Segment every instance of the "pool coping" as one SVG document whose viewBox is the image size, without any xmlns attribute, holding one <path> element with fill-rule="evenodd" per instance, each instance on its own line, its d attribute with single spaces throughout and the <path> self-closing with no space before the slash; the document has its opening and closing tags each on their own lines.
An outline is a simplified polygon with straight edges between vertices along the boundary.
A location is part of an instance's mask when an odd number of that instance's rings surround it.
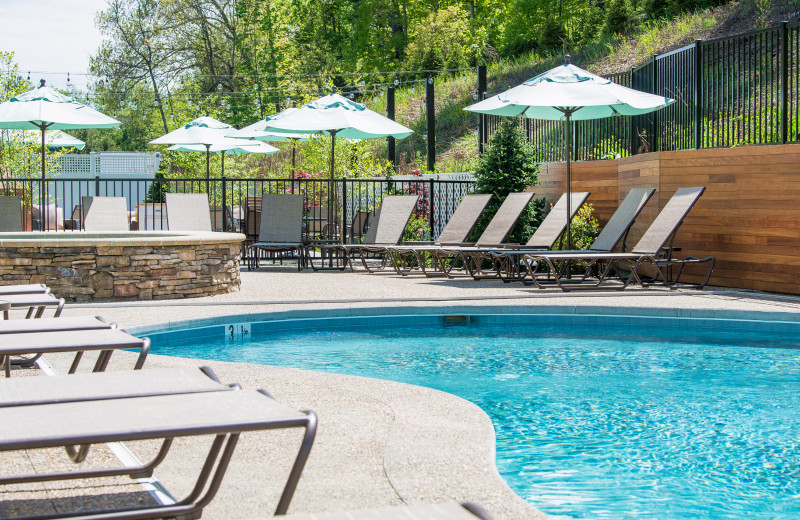
<svg viewBox="0 0 800 520">
<path fill-rule="evenodd" d="M 636 321 L 662 318 L 696 320 L 698 325 L 711 326 L 710 320 L 720 321 L 719 325 L 740 325 L 728 328 L 744 328 L 761 329 L 756 325 L 769 325 L 768 331 L 788 331 L 800 326 L 800 313 L 776 311 L 750 311 L 723 309 L 616 307 L 585 305 L 555 305 L 547 307 L 522 305 L 495 305 L 479 307 L 462 305 L 422 306 L 406 306 L 299 309 L 271 312 L 242 313 L 215 317 L 161 322 L 125 328 L 132 334 L 144 334 L 165 331 L 166 328 L 191 329 L 241 322 L 269 322 L 285 320 L 303 320 L 312 319 L 416 315 L 510 315 L 555 317 L 560 316 L 576 317 L 589 324 L 594 324 L 610 318 L 631 318 Z M 688 324 L 677 320 L 676 325 L 682 326 Z M 655 325 L 655 322 L 644 322 L 643 325 Z"/>
<path fill-rule="evenodd" d="M 245 235 L 238 233 L 218 232 L 180 231 L 139 231 L 106 233 L 80 231 L 32 232 L 12 232 L 0 233 L 0 247 L 124 247 L 141 246 L 213 244 L 223 242 L 232 242 L 241 243 L 246 239 Z"/>
</svg>

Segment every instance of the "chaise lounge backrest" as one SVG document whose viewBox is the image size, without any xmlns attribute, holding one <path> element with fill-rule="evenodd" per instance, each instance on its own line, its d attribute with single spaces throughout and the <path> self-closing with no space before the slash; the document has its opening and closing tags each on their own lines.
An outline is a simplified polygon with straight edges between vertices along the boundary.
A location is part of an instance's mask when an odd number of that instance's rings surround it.
<svg viewBox="0 0 800 520">
<path fill-rule="evenodd" d="M 678 229 L 686 216 L 696 203 L 705 190 L 705 187 L 678 188 L 665 206 L 633 249 L 631 253 L 655 255 L 659 253 Z"/>
<path fill-rule="evenodd" d="M 168 228 L 171 231 L 212 231 L 211 220 L 208 198 L 207 194 L 203 193 L 166 193 L 166 204 Z"/>
<path fill-rule="evenodd" d="M 90 232 L 121 232 L 130 230 L 129 219 L 129 214 L 127 208 L 127 201 L 125 197 L 116 197 L 84 196 L 82 199 L 82 207 L 85 217 L 83 223 L 84 230 Z"/>
<path fill-rule="evenodd" d="M 406 226 L 419 199 L 418 195 L 392 195 L 385 196 L 366 234 L 364 244 L 387 245 L 395 245 L 400 242 Z"/>
<path fill-rule="evenodd" d="M 492 219 L 476 242 L 476 246 L 480 247 L 485 246 L 489 247 L 498 245 L 505 242 L 522 213 L 528 205 L 535 194 L 532 192 L 523 192 L 519 193 L 509 193 Z"/>
<path fill-rule="evenodd" d="M 457 243 L 466 241 L 470 233 L 476 224 L 482 213 L 493 196 L 492 194 L 472 194 L 470 195 L 465 195 L 435 242 L 437 244 Z"/>
<path fill-rule="evenodd" d="M 547 250 L 551 249 L 560 236 L 566 231 L 567 221 L 566 192 L 559 199 L 531 237 L 525 245 L 528 248 L 539 250 Z M 570 219 L 575 216 L 590 195 L 590 192 L 571 192 L 570 197 L 571 204 L 570 211 Z"/>
<path fill-rule="evenodd" d="M 635 188 L 630 190 L 622 202 L 589 248 L 589 250 L 603 252 L 611 252 L 629 231 L 635 220 L 655 192 L 656 190 L 652 188 Z"/>
</svg>

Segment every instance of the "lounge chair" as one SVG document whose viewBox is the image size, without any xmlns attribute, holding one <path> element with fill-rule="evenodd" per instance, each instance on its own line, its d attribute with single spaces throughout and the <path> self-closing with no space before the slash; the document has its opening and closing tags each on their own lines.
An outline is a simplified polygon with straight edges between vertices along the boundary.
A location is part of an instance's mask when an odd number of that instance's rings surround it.
<svg viewBox="0 0 800 520">
<path fill-rule="evenodd" d="M 11 376 L 11 356 L 39 355 L 51 353 L 67 352 L 76 354 L 68 373 L 76 373 L 85 351 L 100 351 L 92 371 L 99 372 L 104 371 L 113 352 L 122 349 L 136 349 L 140 351 L 133 369 L 141 369 L 149 351 L 150 342 L 149 338 L 138 338 L 116 328 L 101 328 L 98 329 L 66 330 L 23 332 L 4 334 L 0 346 L 0 366 L 4 367 L 6 378 Z"/>
<path fill-rule="evenodd" d="M 5 232 L 23 232 L 22 217 L 22 205 L 20 197 L 14 196 L 0 196 L 0 231 Z"/>
<path fill-rule="evenodd" d="M 407 275 L 417 267 L 424 268 L 424 261 L 420 255 L 419 248 L 426 248 L 431 246 L 438 247 L 448 243 L 461 243 L 465 242 L 493 195 L 489 194 L 471 194 L 464 197 L 436 240 L 428 242 L 404 242 L 400 245 L 387 247 L 384 252 L 390 259 L 395 270 L 398 274 Z M 407 258 L 414 258 L 410 265 L 404 260 Z"/>
<path fill-rule="evenodd" d="M 593 252 L 611 252 L 622 242 L 621 251 L 625 251 L 626 247 L 625 243 L 627 236 L 637 217 L 655 192 L 654 188 L 634 188 L 629 191 L 625 198 L 588 249 Z M 523 279 L 526 274 L 524 268 L 520 269 L 520 260 L 524 254 L 534 254 L 538 251 L 521 249 L 512 251 L 506 250 L 493 251 L 489 253 L 489 258 L 494 264 L 494 271 L 505 281 L 511 281 Z M 553 254 L 572 253 L 580 253 L 580 250 L 565 251 L 560 250 L 550 252 Z"/>
<path fill-rule="evenodd" d="M 683 285 L 700 289 L 708 283 L 715 264 L 714 257 L 700 259 L 692 257 L 677 259 L 672 257 L 674 249 L 672 242 L 682 222 L 704 191 L 706 187 L 694 187 L 678 189 L 639 241 L 629 253 L 574 252 L 560 253 L 537 253 L 524 255 L 523 259 L 532 283 L 540 288 L 554 284 L 564 291 L 580 289 L 605 289 L 613 270 L 618 273 L 629 272 L 628 276 L 616 278 L 622 283 L 608 287 L 620 290 L 625 289 L 633 282 L 643 285 L 660 284 L 673 288 L 678 286 L 685 265 L 706 263 L 710 266 L 702 283 Z M 563 280 L 560 275 L 561 271 L 556 264 L 575 261 L 589 261 L 589 267 L 595 264 L 604 264 L 596 280 L 587 280 L 586 277 L 578 280 Z M 643 264 L 652 265 L 656 275 L 650 280 L 644 283 L 638 271 Z M 674 266 L 678 266 L 678 272 L 672 276 L 669 272 Z M 538 272 L 538 267 L 545 267 L 545 272 Z"/>
<path fill-rule="evenodd" d="M 352 255 L 357 254 L 366 268 L 366 254 L 381 254 L 387 246 L 396 245 L 401 241 L 404 230 L 410 219 L 419 199 L 419 195 L 390 195 L 384 197 L 365 235 L 363 244 L 328 244 L 318 241 L 312 241 L 307 244 L 307 252 L 306 256 L 313 269 L 319 269 L 313 263 L 310 249 L 319 248 L 322 257 L 339 255 L 344 259 L 339 269 L 343 269 L 348 265 L 354 270 Z M 386 260 L 384 256 L 382 266 L 386 266 Z"/>
<path fill-rule="evenodd" d="M 203 193 L 166 193 L 167 228 L 171 231 L 212 231 L 211 222 L 211 216 L 207 194 Z"/>
<path fill-rule="evenodd" d="M 489 517 L 483 509 L 473 503 L 466 503 L 448 502 L 448 503 L 425 505 L 411 505 L 335 513 L 305 514 L 295 514 L 286 516 L 284 520 L 474 520 L 478 519 L 489 520 Z"/>
<path fill-rule="evenodd" d="M 32 320 L 6 320 L 0 321 L 0 336 L 7 334 L 45 332 L 77 330 L 108 329 L 115 328 L 116 324 L 106 322 L 101 316 L 77 316 L 75 317 L 43 318 Z"/>
<path fill-rule="evenodd" d="M 50 289 L 44 284 L 14 284 L 10 285 L 4 285 L 0 286 L 0 298 L 4 295 L 23 294 L 46 294 L 50 292 Z"/>
<path fill-rule="evenodd" d="M 57 298 L 48 292 L 40 293 L 7 293 L 0 295 L 0 300 L 10 303 L 10 309 L 29 309 L 25 318 L 41 318 L 47 308 L 54 309 L 54 317 L 60 316 L 64 306 L 65 302 L 63 298 Z M 4 310 L 3 315 L 6 320 L 10 318 L 8 310 Z"/>
<path fill-rule="evenodd" d="M 82 198 L 82 206 L 84 214 L 83 227 L 86 232 L 126 232 L 130 230 L 129 214 L 127 207 L 127 199 L 124 197 L 112 197 L 86 196 Z"/>
<path fill-rule="evenodd" d="M 248 269 L 259 268 L 259 252 L 279 253 L 296 252 L 298 259 L 298 272 L 302 267 L 304 262 L 302 233 L 303 227 L 303 214 L 304 194 L 264 194 L 261 198 L 260 227 L 257 241 L 248 247 Z"/>
<path fill-rule="evenodd" d="M 476 243 L 470 243 L 462 241 L 451 242 L 439 239 L 436 243 L 430 245 L 414 246 L 402 245 L 391 249 L 404 249 L 407 255 L 410 250 L 415 258 L 414 262 L 427 277 L 443 275 L 445 271 L 451 268 L 438 257 L 437 253 L 445 249 L 450 249 L 460 247 L 475 247 L 484 243 L 492 244 L 504 241 L 513 228 L 522 212 L 527 206 L 534 195 L 531 191 L 522 193 L 512 193 L 508 195 Z M 433 263 L 431 266 L 426 266 L 423 256 L 429 255 Z M 393 254 L 393 262 L 400 264 L 401 260 Z M 401 268 L 401 274 L 409 274 L 409 269 Z"/>
<path fill-rule="evenodd" d="M 123 509 L 58 513 L 58 517 L 101 518 L 200 518 L 203 509 L 213 498 L 219 488 L 239 437 L 242 432 L 302 427 L 306 431 L 276 508 L 275 515 L 286 513 L 312 446 L 316 431 L 316 417 L 312 411 L 297 411 L 274 400 L 264 391 L 234 389 L 184 373 L 177 380 L 172 372 L 153 374 L 149 371 L 134 375 L 117 373 L 111 379 L 95 373 L 81 379 L 51 378 L 43 382 L 44 403 L 3 407 L 3 426 L 0 430 L 0 451 L 33 450 L 66 446 L 145 440 L 162 440 L 161 448 L 152 461 L 141 466 L 85 469 L 63 472 L 0 476 L 0 486 L 15 484 L 121 476 L 136 478 L 149 476 L 164 459 L 175 437 L 215 436 L 192 491 L 184 498 L 167 505 L 123 505 Z M 40 391 L 20 378 L 6 383 L 5 391 L 18 396 L 26 391 Z M 47 402 L 48 397 L 54 399 L 60 395 L 69 396 L 69 402 Z M 164 391 L 150 395 L 154 385 Z"/>
<path fill-rule="evenodd" d="M 566 204 L 566 195 L 563 194 L 525 245 L 505 243 L 506 236 L 511 232 L 525 206 L 522 206 L 513 221 L 505 216 L 504 220 L 509 223 L 506 234 L 501 241 L 493 243 L 483 237 L 474 245 L 460 246 L 456 247 L 446 246 L 431 251 L 432 261 L 438 272 L 452 278 L 456 276 L 453 271 L 452 266 L 459 265 L 463 267 L 464 275 L 472 276 L 477 279 L 495 277 L 498 273 L 488 274 L 480 268 L 482 263 L 487 258 L 491 260 L 491 254 L 499 249 L 509 249 L 522 248 L 540 250 L 552 247 L 565 230 L 567 221 Z M 572 217 L 576 214 L 589 196 L 589 192 L 575 192 L 571 194 L 572 207 Z"/>
<path fill-rule="evenodd" d="M 566 194 L 563 194 L 545 217 L 536 230 L 524 245 L 506 243 L 473 248 L 446 250 L 435 253 L 439 255 L 459 255 L 466 272 L 475 279 L 494 278 L 499 276 L 494 259 L 495 252 L 499 249 L 506 249 L 550 250 L 564 233 L 567 227 L 567 203 Z M 589 192 L 572 192 L 570 196 L 571 204 L 570 220 L 575 216 L 588 198 L 590 194 Z M 482 265 L 485 260 L 489 260 L 495 269 L 489 272 L 482 269 Z M 450 271 L 444 271 L 448 276 L 452 278 Z"/>
</svg>

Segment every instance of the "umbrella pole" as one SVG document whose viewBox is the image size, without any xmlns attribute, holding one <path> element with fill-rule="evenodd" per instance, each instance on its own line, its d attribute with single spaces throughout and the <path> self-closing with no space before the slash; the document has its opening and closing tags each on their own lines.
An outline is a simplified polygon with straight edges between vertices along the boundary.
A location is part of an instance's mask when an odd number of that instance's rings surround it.
<svg viewBox="0 0 800 520">
<path fill-rule="evenodd" d="M 206 160 L 207 165 L 206 178 L 206 193 L 209 194 L 210 192 L 209 187 L 210 189 L 210 145 L 206 144 L 206 156 L 207 162 Z"/>
<path fill-rule="evenodd" d="M 331 146 L 330 169 L 330 180 L 329 193 L 328 214 L 329 236 L 332 241 L 335 234 L 335 224 L 334 222 L 335 208 L 330 202 L 337 206 L 338 198 L 334 193 L 335 184 L 334 180 L 335 170 L 335 139 L 337 131 L 331 131 Z"/>
<path fill-rule="evenodd" d="M 46 128 L 50 125 L 42 123 L 39 127 L 41 132 L 41 175 L 39 224 L 41 229 L 39 230 L 48 230 L 48 224 L 47 220 L 49 216 L 45 210 L 47 197 L 45 192 L 46 190 L 46 166 L 45 157 L 46 149 L 45 136 Z"/>
<path fill-rule="evenodd" d="M 564 132 L 565 136 L 566 166 L 566 197 L 567 219 L 567 243 L 566 250 L 571 250 L 571 167 L 570 161 L 571 155 L 571 134 L 570 121 L 571 111 L 566 109 L 565 114 L 565 128 Z"/>
<path fill-rule="evenodd" d="M 295 154 L 296 150 L 295 144 L 296 146 L 296 139 L 290 139 L 292 142 L 292 174 L 294 174 L 296 165 L 296 158 Z"/>
</svg>

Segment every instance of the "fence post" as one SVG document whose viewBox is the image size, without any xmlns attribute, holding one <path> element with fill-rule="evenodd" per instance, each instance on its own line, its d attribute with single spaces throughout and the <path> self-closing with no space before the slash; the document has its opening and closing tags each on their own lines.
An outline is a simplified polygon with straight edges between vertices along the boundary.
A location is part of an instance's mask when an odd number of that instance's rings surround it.
<svg viewBox="0 0 800 520">
<path fill-rule="evenodd" d="M 435 240 L 435 229 L 434 206 L 434 192 L 435 182 L 432 177 L 429 181 L 429 194 L 428 198 L 429 208 L 430 240 Z"/>
<path fill-rule="evenodd" d="M 485 65 L 479 65 L 477 68 L 477 100 L 480 101 L 484 99 L 487 91 L 487 70 Z M 483 154 L 485 142 L 488 142 L 488 130 L 486 126 L 486 116 L 483 114 L 478 114 L 478 148 L 479 154 Z"/>
<path fill-rule="evenodd" d="M 652 126 L 653 130 L 651 140 L 652 138 L 652 146 L 650 151 L 654 152 L 659 151 L 659 134 L 660 130 L 658 124 L 658 111 L 652 112 Z M 652 60 L 653 60 L 652 71 L 652 86 L 651 93 L 656 95 L 657 91 L 658 82 L 657 65 L 657 60 L 658 54 L 654 54 Z"/>
<path fill-rule="evenodd" d="M 630 131 L 629 140 L 630 148 L 629 148 L 631 156 L 638 154 L 637 140 L 638 134 L 637 130 L 637 126 L 638 116 L 629 116 L 630 126 Z M 631 66 L 630 71 L 630 88 L 637 89 L 637 87 L 634 82 L 635 78 L 635 68 Z"/>
<path fill-rule="evenodd" d="M 342 183 L 342 203 L 341 207 L 342 217 L 342 222 L 341 229 L 342 239 L 341 243 L 343 244 L 347 243 L 347 198 L 346 177 L 342 177 L 341 181 Z"/>
<path fill-rule="evenodd" d="M 221 177 L 222 207 L 222 231 L 225 232 L 229 229 L 228 225 L 227 212 L 227 185 L 226 187 L 227 179 L 224 175 Z"/>
<path fill-rule="evenodd" d="M 699 150 L 702 146 L 702 82 L 702 48 L 701 46 L 702 40 L 696 39 L 694 49 L 695 57 L 694 78 L 695 76 L 694 94 L 694 112 L 693 116 L 694 120 L 694 148 Z"/>
<path fill-rule="evenodd" d="M 788 85 L 789 81 L 788 64 L 789 55 L 788 48 L 788 21 L 782 21 L 780 31 L 781 60 L 780 73 L 780 98 L 781 138 L 781 143 L 786 145 L 788 138 L 788 100 L 789 94 Z"/>
<path fill-rule="evenodd" d="M 100 179 L 99 175 L 95 175 L 95 196 L 100 196 Z"/>
<path fill-rule="evenodd" d="M 395 90 L 394 86 L 389 86 L 387 90 L 387 117 L 392 120 L 395 120 Z M 387 145 L 388 159 L 392 166 L 393 173 L 396 170 L 396 155 L 395 138 L 390 136 L 387 139 Z"/>
<path fill-rule="evenodd" d="M 435 168 L 435 146 L 436 142 L 435 127 L 436 119 L 435 115 L 434 92 L 434 81 L 433 77 L 428 77 L 426 81 L 426 109 L 427 131 L 427 170 L 432 173 Z"/>
</svg>

